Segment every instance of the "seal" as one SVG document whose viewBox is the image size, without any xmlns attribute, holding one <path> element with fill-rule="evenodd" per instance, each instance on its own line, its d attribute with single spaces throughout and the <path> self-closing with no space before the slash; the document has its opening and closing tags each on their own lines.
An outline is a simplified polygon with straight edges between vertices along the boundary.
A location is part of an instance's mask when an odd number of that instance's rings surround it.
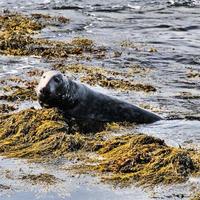
<svg viewBox="0 0 200 200">
<path fill-rule="evenodd" d="M 128 122 L 141 124 L 142 123 L 152 123 L 162 119 L 161 117 L 153 113 L 124 101 L 118 99 L 96 91 L 92 89 L 84 84 L 76 82 L 66 77 L 58 71 L 48 71 L 43 74 L 36 90 L 39 102 L 42 107 L 55 107 L 62 111 L 65 116 L 82 120 L 93 120 L 101 122 L 121 122 L 126 121 Z"/>
</svg>

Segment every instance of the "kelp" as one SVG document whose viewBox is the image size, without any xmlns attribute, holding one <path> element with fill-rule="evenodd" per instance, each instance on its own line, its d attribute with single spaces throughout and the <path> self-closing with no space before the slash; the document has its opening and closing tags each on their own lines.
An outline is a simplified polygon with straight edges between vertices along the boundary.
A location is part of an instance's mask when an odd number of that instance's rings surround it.
<svg viewBox="0 0 200 200">
<path fill-rule="evenodd" d="M 62 158 L 79 161 L 74 165 L 67 169 L 77 173 L 93 173 L 101 177 L 103 181 L 124 186 L 133 183 L 141 185 L 150 186 L 161 184 L 168 184 L 185 182 L 192 175 L 199 175 L 200 167 L 200 155 L 197 151 L 167 146 L 163 140 L 143 134 L 122 134 L 117 136 L 110 134 L 109 129 L 118 129 L 120 125 L 113 124 L 104 128 L 102 132 L 95 133 L 91 131 L 87 132 L 83 132 L 76 120 L 70 120 L 65 118 L 55 109 L 42 109 L 38 110 L 32 109 L 27 109 L 18 113 L 1 115 L 0 120 L 0 155 L 11 157 L 25 158 L 34 161 L 48 161 L 52 159 L 57 159 Z"/>
<path fill-rule="evenodd" d="M 4 104 L 0 104 L 0 114 L 4 113 L 8 113 L 13 111 L 17 109 L 14 105 Z"/>
<path fill-rule="evenodd" d="M 47 186 L 49 185 L 53 185 L 60 181 L 60 180 L 53 175 L 51 174 L 45 173 L 42 173 L 38 174 L 28 174 L 24 175 L 19 179 L 27 181 L 34 185 L 38 184 Z"/>
<path fill-rule="evenodd" d="M 30 158 L 35 160 L 40 159 L 44 157 L 47 159 L 49 157 L 56 158 L 64 155 L 70 152 L 77 151 L 82 148 L 86 149 L 90 149 L 94 146 L 93 138 L 79 133 L 80 131 L 85 132 L 83 129 L 83 123 L 80 127 L 78 122 L 74 121 L 70 119 L 66 120 L 57 110 L 53 109 L 44 109 L 38 110 L 32 109 L 28 109 L 15 114 L 5 115 L 1 115 L 0 120 L 0 155 L 4 155 L 10 157 Z"/>
<path fill-rule="evenodd" d="M 38 37 L 33 37 L 33 34 L 37 33 L 43 28 L 55 22 L 58 23 L 68 23 L 69 21 L 68 19 L 61 16 L 59 17 L 54 17 L 38 14 L 32 14 L 32 16 L 26 16 L 21 14 L 15 13 L 7 13 L 0 16 L 0 53 L 5 55 L 24 56 L 38 56 L 43 57 L 48 59 L 67 58 L 69 55 L 74 54 L 78 56 L 84 52 L 92 52 L 95 54 L 102 51 L 100 49 L 95 47 L 93 41 L 86 38 L 76 38 L 71 41 L 67 42 L 63 41 L 56 41 L 44 39 L 36 38 Z"/>
<path fill-rule="evenodd" d="M 9 86 L 5 87 L 5 89 L 6 91 L 10 91 L 12 93 L 0 95 L 0 100 L 5 100 L 9 102 L 14 102 L 16 103 L 20 101 L 32 101 L 37 100 L 37 96 L 35 91 L 33 87 L 26 87 L 12 86 L 14 87 L 10 86 Z"/>
<path fill-rule="evenodd" d="M 200 193 L 196 193 L 190 200 L 200 200 Z"/>
</svg>

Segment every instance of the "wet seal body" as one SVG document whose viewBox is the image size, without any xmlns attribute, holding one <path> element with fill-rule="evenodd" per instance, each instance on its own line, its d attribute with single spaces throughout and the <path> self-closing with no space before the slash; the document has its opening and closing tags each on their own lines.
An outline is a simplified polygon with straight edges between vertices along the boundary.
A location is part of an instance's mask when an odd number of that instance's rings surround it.
<svg viewBox="0 0 200 200">
<path fill-rule="evenodd" d="M 38 99 L 42 107 L 56 107 L 64 113 L 66 117 L 71 117 L 84 120 L 93 120 L 101 122 L 121 122 L 125 121 L 133 123 L 152 123 L 162 119 L 160 116 L 131 104 L 109 96 L 95 91 L 83 84 L 76 82 L 64 77 L 60 72 L 54 71 L 49 71 L 44 73 L 37 88 L 37 93 Z"/>
</svg>

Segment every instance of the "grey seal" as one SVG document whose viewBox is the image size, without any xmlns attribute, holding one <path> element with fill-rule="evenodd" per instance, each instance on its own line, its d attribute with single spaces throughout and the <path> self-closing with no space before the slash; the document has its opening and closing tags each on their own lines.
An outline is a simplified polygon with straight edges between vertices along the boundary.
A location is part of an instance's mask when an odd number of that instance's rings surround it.
<svg viewBox="0 0 200 200">
<path fill-rule="evenodd" d="M 84 120 L 93 120 L 101 122 L 121 122 L 126 121 L 128 122 L 141 124 L 142 123 L 152 123 L 162 119 L 161 117 L 153 113 L 129 103 L 96 91 L 92 89 L 84 84 L 76 82 L 66 77 L 58 71 L 48 71 L 43 74 L 36 90 L 39 102 L 42 107 L 55 107 L 62 111 L 65 116 L 79 119 Z"/>
</svg>

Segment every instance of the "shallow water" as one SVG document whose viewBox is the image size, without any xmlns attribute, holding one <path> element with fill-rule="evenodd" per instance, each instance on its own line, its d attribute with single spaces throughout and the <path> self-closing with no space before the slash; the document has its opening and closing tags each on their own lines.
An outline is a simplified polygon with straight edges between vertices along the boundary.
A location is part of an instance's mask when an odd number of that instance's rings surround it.
<svg viewBox="0 0 200 200">
<path fill-rule="evenodd" d="M 138 92 L 121 93 L 114 91 L 107 91 L 113 95 L 138 105 L 145 104 L 150 104 L 160 109 L 160 114 L 164 117 L 175 115 L 177 119 L 168 121 L 164 120 L 150 125 L 142 125 L 138 127 L 138 131 L 157 136 L 163 139 L 169 144 L 175 146 L 183 146 L 195 148 L 200 148 L 200 125 L 199 121 L 200 101 L 200 86 L 199 79 L 192 79 L 187 77 L 188 70 L 200 70 L 200 56 L 199 52 L 200 44 L 200 0 L 155 0 L 151 1 L 147 0 L 142 1 L 136 0 L 100 0 L 83 0 L 70 0 L 0 0 L 0 8 L 3 10 L 9 9 L 29 13 L 39 13 L 55 15 L 62 15 L 71 19 L 71 24 L 60 27 L 53 27 L 42 29 L 41 37 L 50 39 L 65 40 L 77 36 L 85 36 L 96 41 L 97 44 L 106 46 L 110 50 L 122 51 L 122 56 L 117 58 L 111 56 L 109 59 L 86 61 L 91 65 L 95 65 L 108 68 L 124 70 L 134 64 L 139 64 L 145 67 L 149 67 L 152 71 L 144 81 L 153 85 L 157 88 L 157 92 L 152 94 L 145 94 Z M 0 78 L 12 74 L 22 74 L 24 69 L 39 67 L 47 68 L 50 66 L 44 60 L 34 57 L 10 57 L 0 56 Z M 106 186 L 103 189 L 99 186 L 90 186 L 87 191 L 82 185 L 80 190 L 72 190 L 77 199 L 81 198 L 88 199 L 90 195 L 99 193 L 101 195 L 105 194 L 104 199 L 118 199 L 127 194 L 127 198 L 140 193 L 133 190 L 129 190 L 118 194 L 118 190 L 109 190 Z M 132 41 L 139 48 L 124 48 L 119 45 L 124 40 Z M 34 198 L 33 192 L 18 192 L 16 198 L 12 195 L 8 199 L 19 198 L 23 193 L 28 199 Z M 182 98 L 183 91 L 198 97 L 196 98 Z M 152 48 L 156 48 L 158 52 L 153 53 L 148 50 Z M 0 160 L 0 169 L 5 163 L 5 161 Z M 133 80 L 140 81 L 141 77 L 133 77 Z M 147 196 L 139 196 L 138 199 L 147 199 Z M 179 119 L 186 117 L 194 120 Z"/>
<path fill-rule="evenodd" d="M 65 166 L 69 166 L 70 163 L 64 163 L 40 164 L 31 164 L 21 160 L 0 158 L 0 176 L 1 180 L 0 184 L 10 187 L 3 190 L 0 189 L 0 200 L 6 200 L 36 199 L 45 200 L 49 199 L 58 200 L 84 199 L 91 200 L 97 200 L 104 199 L 109 200 L 130 199 L 140 200 L 163 199 L 179 199 L 180 196 L 182 200 L 183 199 L 187 199 L 192 189 L 197 188 L 198 184 L 200 183 L 200 179 L 191 179 L 186 183 L 173 186 L 164 187 L 160 186 L 150 190 L 148 188 L 145 192 L 140 188 L 134 186 L 125 188 L 113 188 L 112 186 L 100 183 L 97 178 L 92 178 L 88 175 L 80 176 L 74 176 L 69 173 L 65 171 Z M 33 181 L 25 180 L 22 177 L 26 175 L 38 175 L 42 173 L 46 173 L 52 175 L 56 177 L 57 181 L 54 185 L 47 184 L 35 183 Z"/>
</svg>

